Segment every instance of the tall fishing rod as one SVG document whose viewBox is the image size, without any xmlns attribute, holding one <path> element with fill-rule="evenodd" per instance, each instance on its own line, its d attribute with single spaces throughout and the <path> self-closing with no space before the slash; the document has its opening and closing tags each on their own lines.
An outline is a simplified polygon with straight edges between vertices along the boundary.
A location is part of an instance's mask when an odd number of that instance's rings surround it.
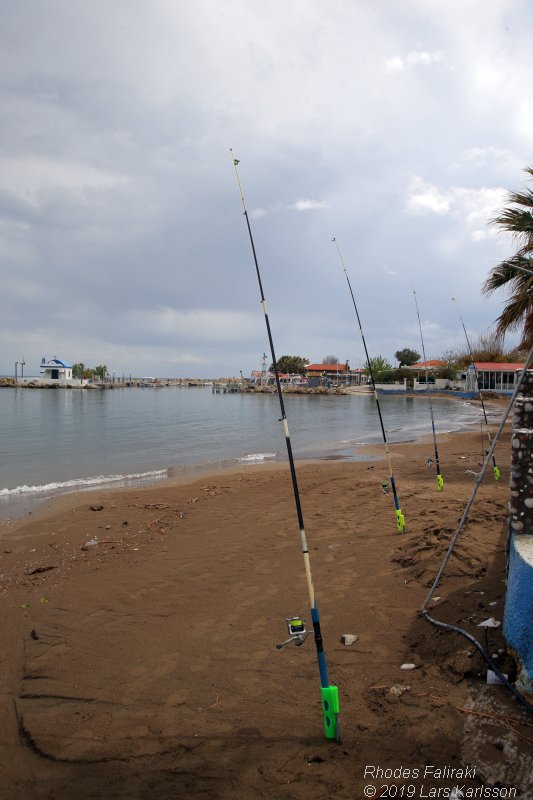
<svg viewBox="0 0 533 800">
<path fill-rule="evenodd" d="M 481 389 L 479 386 L 478 371 L 474 359 L 473 351 L 470 342 L 465 325 L 457 300 L 453 297 L 452 300 L 455 303 L 457 310 L 463 329 L 469 353 L 476 380 L 476 385 L 478 389 L 485 423 L 487 427 L 487 435 L 490 447 L 491 441 L 491 437 L 488 428 L 488 419 L 482 393 Z M 494 455 L 492 455 L 493 469 L 493 475 L 495 480 L 499 480 L 501 474 Z"/>
<path fill-rule="evenodd" d="M 284 432 L 298 522 L 314 635 L 320 677 L 323 713 L 326 738 L 340 740 L 338 687 L 330 685 L 320 625 L 319 612 L 315 595 L 298 484 L 293 454 L 274 345 L 263 287 L 250 223 L 238 170 L 239 160 L 234 157 L 233 150 L 230 148 L 232 158 L 250 241 L 265 321 L 270 348 L 281 415 L 281 421 Z M 305 638 L 306 631 L 302 620 L 298 618 L 287 620 L 290 637 L 282 646 L 292 640 L 298 645 L 302 644 Z"/>
<path fill-rule="evenodd" d="M 391 485 L 396 513 L 397 527 L 400 533 L 405 531 L 405 518 L 401 510 L 394 477 L 386 433 L 372 367 L 366 343 L 358 310 L 351 284 L 339 246 L 335 237 L 331 240 L 336 246 L 340 259 L 347 281 L 353 304 L 366 357 L 368 370 L 376 404 L 387 460 Z"/>
<path fill-rule="evenodd" d="M 425 364 L 425 368 L 426 386 L 428 394 L 428 398 L 431 421 L 433 437 L 435 460 L 437 476 L 437 486 L 439 491 L 443 490 L 444 483 L 442 474 L 440 474 L 440 467 L 435 424 L 429 379 L 429 373 L 425 350 L 423 335 L 418 303 L 415 289 L 413 284 L 411 284 L 414 297 L 418 320 L 423 357 Z"/>
</svg>

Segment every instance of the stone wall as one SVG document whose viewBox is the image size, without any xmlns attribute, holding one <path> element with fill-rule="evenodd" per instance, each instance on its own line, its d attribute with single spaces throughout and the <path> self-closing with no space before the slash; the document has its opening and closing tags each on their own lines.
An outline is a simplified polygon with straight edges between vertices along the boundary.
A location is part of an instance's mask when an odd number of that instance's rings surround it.
<svg viewBox="0 0 533 800">
<path fill-rule="evenodd" d="M 512 438 L 509 516 L 509 557 L 504 618 L 504 634 L 517 662 L 518 670 L 516 685 L 529 699 L 533 700 L 533 371 L 527 371 L 515 403 Z"/>
<path fill-rule="evenodd" d="M 525 376 L 520 393 L 515 401 L 512 442 L 510 492 L 510 526 L 511 532 L 533 534 L 533 462 L 532 458 L 533 450 L 533 371 L 528 371 Z"/>
</svg>

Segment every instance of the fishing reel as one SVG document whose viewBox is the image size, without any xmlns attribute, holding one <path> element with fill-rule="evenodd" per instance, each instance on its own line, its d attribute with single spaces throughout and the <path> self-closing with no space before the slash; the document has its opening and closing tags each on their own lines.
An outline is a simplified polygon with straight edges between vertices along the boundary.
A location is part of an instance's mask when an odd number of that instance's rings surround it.
<svg viewBox="0 0 533 800">
<path fill-rule="evenodd" d="M 300 616 L 295 616 L 286 620 L 289 636 L 288 640 L 276 644 L 276 649 L 280 650 L 288 644 L 293 643 L 297 646 L 301 646 L 305 641 L 310 632 L 306 630 L 305 622 Z"/>
</svg>

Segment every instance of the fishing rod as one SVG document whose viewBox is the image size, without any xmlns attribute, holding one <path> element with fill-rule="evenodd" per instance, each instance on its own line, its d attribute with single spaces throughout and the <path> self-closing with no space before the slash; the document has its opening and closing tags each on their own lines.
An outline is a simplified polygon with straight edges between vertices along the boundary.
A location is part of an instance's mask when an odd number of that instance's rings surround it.
<svg viewBox="0 0 533 800">
<path fill-rule="evenodd" d="M 463 329 L 469 352 L 472 365 L 476 379 L 476 385 L 478 389 L 485 423 L 487 427 L 487 435 L 490 447 L 491 441 L 491 437 L 488 428 L 488 420 L 485 406 L 481 389 L 479 386 L 479 382 L 477 368 L 474 360 L 474 356 L 465 325 L 457 300 L 454 298 L 451 300 L 455 303 L 457 310 Z M 498 468 L 494 454 L 492 455 L 493 469 L 493 475 L 495 480 L 499 480 L 501 475 L 499 467 Z"/>
<path fill-rule="evenodd" d="M 405 518 L 401 510 L 399 501 L 393 472 L 387 438 L 378 395 L 376 388 L 372 366 L 369 355 L 356 302 L 348 274 L 339 246 L 335 237 L 331 240 L 336 246 L 347 281 L 353 304 L 366 357 L 368 370 L 376 404 L 387 460 L 389 472 L 390 482 L 392 490 L 396 513 L 397 528 L 400 533 L 405 531 Z"/>
<path fill-rule="evenodd" d="M 415 302 L 419 326 L 422 349 L 423 357 L 425 364 L 425 369 L 426 383 L 433 436 L 435 460 L 437 475 L 437 483 L 438 491 L 442 491 L 444 484 L 443 476 L 440 472 L 439 456 L 438 451 L 436 431 L 431 394 L 431 390 L 429 382 L 429 374 L 426 356 L 419 308 L 415 289 L 413 284 L 411 284 Z"/>
<path fill-rule="evenodd" d="M 326 659 L 321 632 L 319 612 L 315 595 L 298 484 L 293 454 L 274 345 L 258 261 L 242 187 L 238 171 L 239 160 L 234 157 L 233 151 L 230 147 L 231 153 L 251 246 L 260 295 L 270 348 L 281 415 L 280 421 L 284 432 L 298 522 L 311 614 L 321 685 L 322 706 L 326 739 L 335 739 L 340 743 L 339 704 L 338 687 L 331 685 L 329 681 Z M 301 618 L 293 617 L 287 621 L 289 639 L 281 644 L 278 649 L 293 641 L 297 646 L 302 645 L 306 635 L 305 624 Z"/>
</svg>

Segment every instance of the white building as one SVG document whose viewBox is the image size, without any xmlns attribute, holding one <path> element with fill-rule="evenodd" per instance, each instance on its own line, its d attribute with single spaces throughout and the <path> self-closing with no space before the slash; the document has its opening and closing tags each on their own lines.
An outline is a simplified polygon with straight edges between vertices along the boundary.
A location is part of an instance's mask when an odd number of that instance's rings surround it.
<svg viewBox="0 0 533 800">
<path fill-rule="evenodd" d="M 43 356 L 40 367 L 40 375 L 42 379 L 47 380 L 60 380 L 58 381 L 72 380 L 72 365 L 65 361 L 60 360 L 55 357 L 48 361 L 47 362 Z"/>
</svg>

